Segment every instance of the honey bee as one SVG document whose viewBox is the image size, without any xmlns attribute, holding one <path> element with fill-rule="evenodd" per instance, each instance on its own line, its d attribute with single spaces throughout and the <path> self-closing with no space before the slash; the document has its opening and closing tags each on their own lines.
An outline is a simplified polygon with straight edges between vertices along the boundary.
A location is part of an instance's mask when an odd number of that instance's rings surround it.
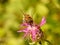
<svg viewBox="0 0 60 45">
<path fill-rule="evenodd" d="M 21 11 L 23 15 L 23 22 L 28 23 L 26 24 L 32 25 L 33 24 L 33 20 L 31 16 L 29 14 L 23 13 L 25 12 L 21 10 Z"/>
<path fill-rule="evenodd" d="M 27 14 L 25 14 L 24 17 L 24 21 L 30 25 L 34 24 L 33 23 L 33 21 L 32 17 Z"/>
</svg>

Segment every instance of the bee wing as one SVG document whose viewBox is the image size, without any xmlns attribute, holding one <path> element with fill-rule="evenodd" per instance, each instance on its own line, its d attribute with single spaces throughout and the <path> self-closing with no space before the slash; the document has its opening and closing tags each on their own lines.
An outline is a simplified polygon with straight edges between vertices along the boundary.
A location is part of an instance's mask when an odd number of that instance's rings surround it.
<svg viewBox="0 0 60 45">
<path fill-rule="evenodd" d="M 46 20 L 44 16 L 41 21 L 40 26 L 44 25 L 46 22 Z"/>
</svg>

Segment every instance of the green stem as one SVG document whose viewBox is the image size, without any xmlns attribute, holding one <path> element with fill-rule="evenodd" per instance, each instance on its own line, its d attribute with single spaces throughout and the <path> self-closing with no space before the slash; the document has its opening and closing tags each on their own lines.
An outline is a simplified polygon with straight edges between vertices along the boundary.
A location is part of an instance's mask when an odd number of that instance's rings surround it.
<svg viewBox="0 0 60 45">
<path fill-rule="evenodd" d="M 46 41 L 49 45 L 53 45 L 50 41 L 46 40 L 43 41 Z"/>
</svg>

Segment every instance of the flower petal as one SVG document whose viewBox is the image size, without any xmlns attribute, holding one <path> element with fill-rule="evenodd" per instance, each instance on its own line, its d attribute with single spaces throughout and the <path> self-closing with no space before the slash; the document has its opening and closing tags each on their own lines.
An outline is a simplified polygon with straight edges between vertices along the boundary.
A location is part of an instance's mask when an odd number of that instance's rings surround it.
<svg viewBox="0 0 60 45">
<path fill-rule="evenodd" d="M 26 23 L 22 23 L 21 26 L 28 26 L 28 24 Z"/>
<path fill-rule="evenodd" d="M 46 22 L 46 21 L 45 17 L 43 17 L 41 22 L 40 25 L 41 26 L 45 24 Z"/>
<path fill-rule="evenodd" d="M 33 30 L 31 31 L 32 35 L 31 33 L 32 37 L 32 41 L 35 41 L 36 39 L 36 30 Z"/>
<path fill-rule="evenodd" d="M 26 32 L 26 30 L 18 30 L 20 31 L 16 31 L 19 32 Z"/>
</svg>

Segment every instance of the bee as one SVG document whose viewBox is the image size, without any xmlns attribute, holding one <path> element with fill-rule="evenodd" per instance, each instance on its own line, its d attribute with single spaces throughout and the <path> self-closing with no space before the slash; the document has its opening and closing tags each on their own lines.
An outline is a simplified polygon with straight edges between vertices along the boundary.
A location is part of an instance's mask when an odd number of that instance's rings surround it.
<svg viewBox="0 0 60 45">
<path fill-rule="evenodd" d="M 25 12 L 21 10 L 21 11 L 23 15 L 23 22 L 28 24 L 31 25 L 33 24 L 33 20 L 31 16 L 29 14 L 23 13 Z"/>
<path fill-rule="evenodd" d="M 33 21 L 32 17 L 27 14 L 25 14 L 24 17 L 24 21 L 30 25 L 34 24 L 33 23 Z"/>
</svg>

